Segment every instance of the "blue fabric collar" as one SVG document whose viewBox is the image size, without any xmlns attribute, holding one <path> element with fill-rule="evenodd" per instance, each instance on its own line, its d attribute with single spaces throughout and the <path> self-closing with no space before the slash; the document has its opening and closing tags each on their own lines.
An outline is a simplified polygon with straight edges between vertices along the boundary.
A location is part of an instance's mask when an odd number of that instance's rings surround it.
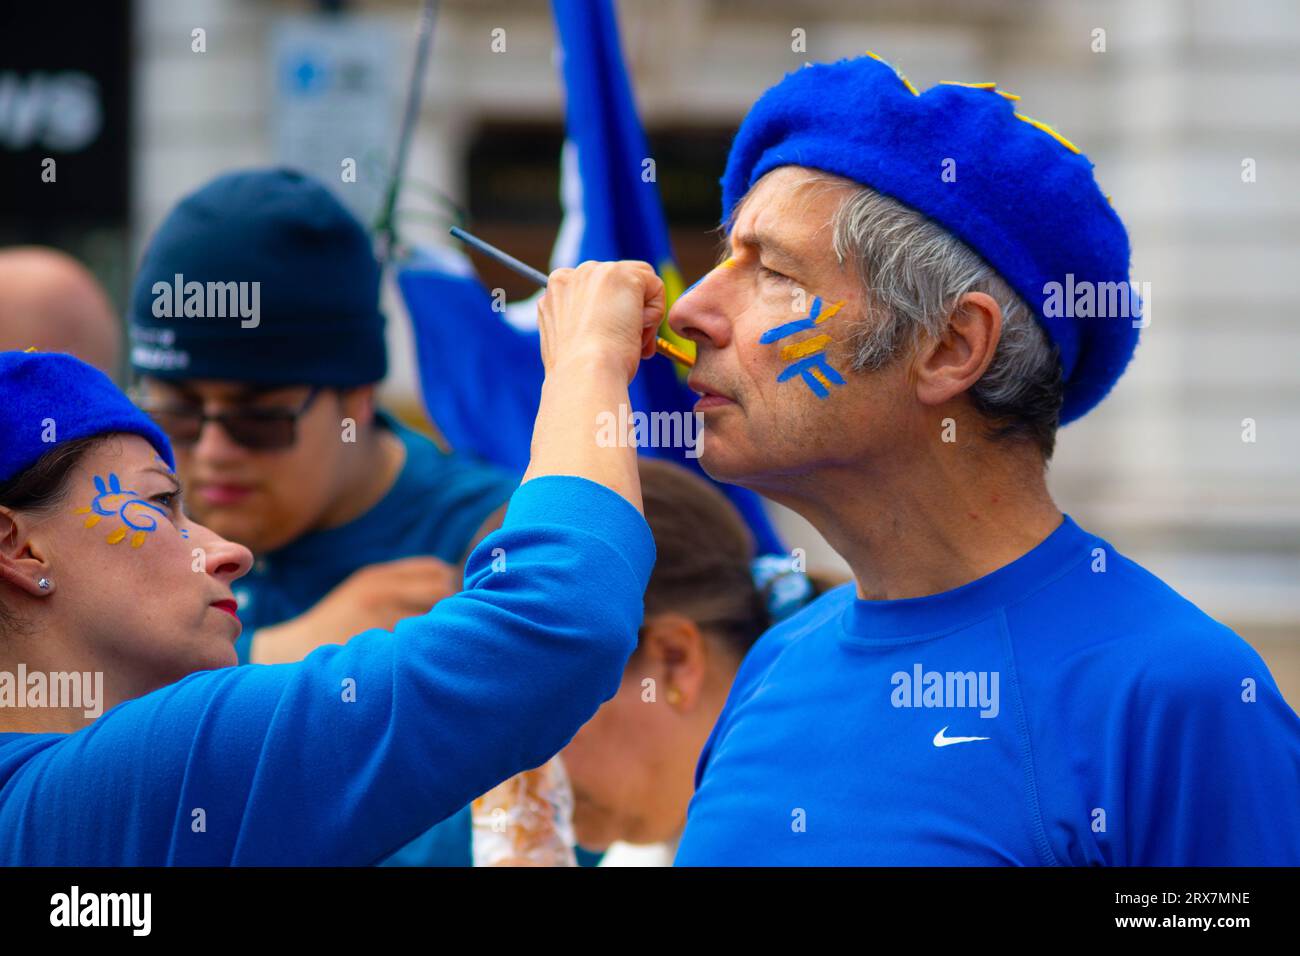
<svg viewBox="0 0 1300 956">
<path fill-rule="evenodd" d="M 899 643 L 936 637 L 983 619 L 1000 608 L 1033 592 L 1092 555 L 1092 549 L 1103 543 L 1079 527 L 1066 513 L 1062 522 L 1044 541 L 1016 560 L 980 578 L 949 591 L 923 597 L 892 600 L 854 600 L 841 617 L 846 636 L 855 643 Z"/>
</svg>

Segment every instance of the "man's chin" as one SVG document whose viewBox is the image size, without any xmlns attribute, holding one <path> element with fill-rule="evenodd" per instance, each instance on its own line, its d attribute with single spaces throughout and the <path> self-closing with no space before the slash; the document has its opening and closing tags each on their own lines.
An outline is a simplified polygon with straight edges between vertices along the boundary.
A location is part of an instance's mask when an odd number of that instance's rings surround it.
<svg viewBox="0 0 1300 956">
<path fill-rule="evenodd" d="M 732 447 L 716 435 L 706 431 L 698 461 L 701 468 L 708 476 L 716 481 L 744 486 L 746 477 L 753 473 L 755 463 L 747 460 Z"/>
</svg>

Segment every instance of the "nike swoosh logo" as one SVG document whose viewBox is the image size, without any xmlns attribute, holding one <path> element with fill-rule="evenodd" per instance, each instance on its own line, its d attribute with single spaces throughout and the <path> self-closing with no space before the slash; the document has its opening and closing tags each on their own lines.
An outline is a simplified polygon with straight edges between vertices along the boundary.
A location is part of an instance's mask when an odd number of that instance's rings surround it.
<svg viewBox="0 0 1300 956">
<path fill-rule="evenodd" d="M 944 736 L 949 726 L 945 726 L 934 736 L 933 743 L 935 747 L 942 747 L 954 744 L 991 739 L 988 737 L 969 736 L 949 737 Z"/>
</svg>

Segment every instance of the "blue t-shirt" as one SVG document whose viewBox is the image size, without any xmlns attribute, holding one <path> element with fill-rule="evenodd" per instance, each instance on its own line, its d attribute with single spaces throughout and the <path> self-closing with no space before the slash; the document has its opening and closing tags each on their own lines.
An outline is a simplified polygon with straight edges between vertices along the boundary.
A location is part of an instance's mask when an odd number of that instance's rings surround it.
<svg viewBox="0 0 1300 956">
<path fill-rule="evenodd" d="M 1300 719 L 1287 704 L 1261 658 L 1246 642 L 1067 516 L 1052 534 L 1023 557 L 969 584 L 934 596 L 890 601 L 857 601 L 853 584 L 836 589 L 763 636 L 747 656 L 697 766 L 696 785 L 676 865 L 1300 865 Z"/>
<path fill-rule="evenodd" d="M 377 414 L 377 425 L 391 429 L 405 447 L 405 462 L 392 487 L 372 509 L 345 525 L 304 535 L 276 551 L 260 556 L 250 573 L 233 586 L 244 630 L 236 646 L 240 663 L 247 663 L 255 630 L 280 623 L 306 612 L 352 573 L 368 565 L 415 556 L 433 556 L 454 564 L 460 562 L 481 523 L 507 500 L 518 483 L 518 476 L 468 456 L 443 453 L 432 441 L 382 411 Z"/>
<path fill-rule="evenodd" d="M 636 641 L 655 550 L 648 524 L 624 498 L 583 478 L 552 476 L 531 480 L 514 492 L 503 528 L 486 537 L 468 559 L 465 590 L 389 631 L 366 631 L 345 644 L 320 647 L 299 663 L 204 670 L 109 710 L 91 725 L 72 734 L 0 733 L 0 865 L 367 865 L 381 860 L 500 781 L 546 761 L 617 691 Z M 492 568 L 495 547 L 510 555 L 506 570 Z"/>
</svg>

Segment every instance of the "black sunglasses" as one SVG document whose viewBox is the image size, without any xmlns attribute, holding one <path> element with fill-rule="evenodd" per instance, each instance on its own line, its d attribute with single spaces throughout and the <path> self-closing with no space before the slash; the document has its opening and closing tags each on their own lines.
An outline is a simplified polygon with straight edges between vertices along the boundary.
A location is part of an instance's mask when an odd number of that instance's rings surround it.
<svg viewBox="0 0 1300 956">
<path fill-rule="evenodd" d="M 298 409 L 246 407 L 223 411 L 209 415 L 200 408 L 189 406 L 146 406 L 142 408 L 176 446 L 187 447 L 197 443 L 207 422 L 217 422 L 235 443 L 252 450 L 282 450 L 290 447 L 296 442 L 296 421 L 305 413 L 322 390 L 321 386 L 314 386 Z"/>
</svg>

